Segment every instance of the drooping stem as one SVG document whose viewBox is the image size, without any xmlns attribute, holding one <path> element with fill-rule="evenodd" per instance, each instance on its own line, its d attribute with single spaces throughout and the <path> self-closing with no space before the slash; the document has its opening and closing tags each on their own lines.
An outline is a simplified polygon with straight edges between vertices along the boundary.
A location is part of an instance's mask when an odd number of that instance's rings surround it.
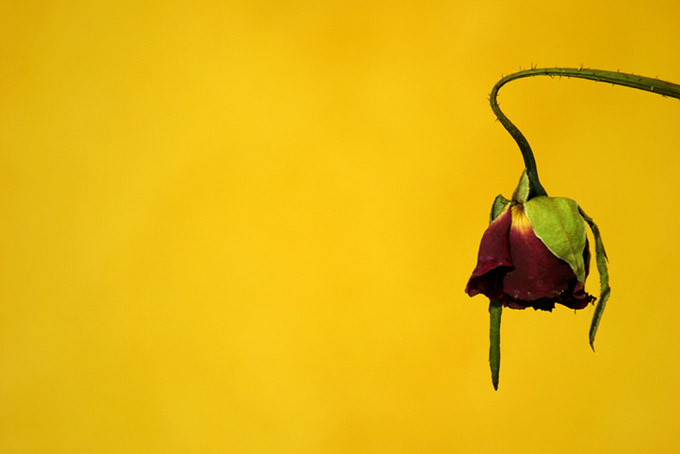
<svg viewBox="0 0 680 454">
<path fill-rule="evenodd" d="M 579 207 L 579 212 L 591 229 L 595 240 L 596 261 L 598 270 L 600 277 L 600 297 L 594 313 L 589 332 L 589 339 L 591 347 L 595 352 L 594 344 L 599 325 L 607 302 L 611 293 L 611 289 L 609 285 L 609 277 L 607 265 L 607 256 L 599 229 L 591 217 L 589 217 L 581 207 Z"/>
<path fill-rule="evenodd" d="M 527 140 L 519 130 L 502 112 L 497 101 L 497 95 L 500 88 L 507 83 L 513 80 L 541 75 L 546 76 L 562 76 L 586 79 L 630 87 L 680 99 L 680 85 L 652 78 L 617 72 L 593 69 L 577 68 L 533 68 L 508 75 L 499 80 L 493 88 L 490 97 L 490 103 L 493 111 L 501 123 L 518 144 L 522 154 L 530 184 L 531 191 L 529 197 L 548 195 L 540 183 L 532 150 Z"/>
<path fill-rule="evenodd" d="M 502 303 L 500 302 L 491 300 L 489 305 L 490 321 L 490 340 L 489 359 L 492 377 L 492 383 L 495 390 L 498 390 L 500 362 L 500 329 L 502 309 Z"/>
</svg>

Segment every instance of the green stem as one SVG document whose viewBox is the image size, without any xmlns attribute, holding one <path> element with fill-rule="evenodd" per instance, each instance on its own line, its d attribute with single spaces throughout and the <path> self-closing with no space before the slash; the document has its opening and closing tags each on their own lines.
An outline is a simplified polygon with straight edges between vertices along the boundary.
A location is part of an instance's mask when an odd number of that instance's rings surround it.
<svg viewBox="0 0 680 454">
<path fill-rule="evenodd" d="M 489 359 L 492 377 L 492 383 L 495 390 L 498 390 L 500 362 L 500 329 L 502 309 L 502 303 L 497 301 L 492 300 L 489 305 L 490 321 L 490 340 Z"/>
<path fill-rule="evenodd" d="M 525 164 L 526 171 L 529 178 L 531 191 L 529 197 L 548 195 L 539 180 L 533 153 L 527 140 L 519 130 L 502 112 L 497 101 L 497 95 L 500 88 L 507 83 L 513 80 L 541 75 L 546 76 L 561 76 L 586 79 L 630 87 L 680 99 L 680 85 L 652 78 L 617 72 L 601 70 L 580 68 L 533 68 L 505 76 L 493 87 L 490 97 L 490 103 L 493 111 L 501 123 L 517 143 L 521 151 Z"/>
<path fill-rule="evenodd" d="M 609 285 L 609 278 L 607 266 L 607 256 L 599 229 L 593 220 L 585 213 L 583 209 L 579 207 L 579 212 L 590 227 L 592 231 L 595 242 L 596 261 L 600 277 L 600 297 L 594 313 L 589 332 L 589 339 L 591 347 L 595 352 L 594 345 L 595 339 L 600 322 L 607 302 L 611 293 L 611 289 Z"/>
</svg>

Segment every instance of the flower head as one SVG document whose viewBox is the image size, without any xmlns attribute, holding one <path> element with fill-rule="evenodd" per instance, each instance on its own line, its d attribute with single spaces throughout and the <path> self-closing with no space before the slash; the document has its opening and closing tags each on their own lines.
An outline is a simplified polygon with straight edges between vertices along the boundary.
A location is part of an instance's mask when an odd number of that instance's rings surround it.
<svg viewBox="0 0 680 454">
<path fill-rule="evenodd" d="M 573 309 L 582 309 L 596 299 L 584 291 L 585 281 L 589 271 L 590 256 L 584 221 L 574 200 L 541 196 L 526 200 L 528 193 L 528 180 L 524 174 L 511 202 L 499 195 L 494 204 L 491 223 L 482 238 L 477 263 L 465 291 L 471 296 L 481 293 L 509 308 L 522 309 L 529 307 L 544 310 L 552 310 L 555 304 L 561 304 Z"/>
</svg>

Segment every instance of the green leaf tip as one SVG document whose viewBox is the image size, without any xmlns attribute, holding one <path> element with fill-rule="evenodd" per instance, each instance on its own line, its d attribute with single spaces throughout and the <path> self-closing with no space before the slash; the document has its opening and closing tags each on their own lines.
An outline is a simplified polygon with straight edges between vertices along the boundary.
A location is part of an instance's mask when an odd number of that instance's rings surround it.
<svg viewBox="0 0 680 454">
<path fill-rule="evenodd" d="M 489 360 L 491 372 L 492 382 L 494 389 L 498 391 L 500 362 L 500 329 L 502 309 L 502 303 L 497 301 L 490 301 L 489 307 L 490 319 L 490 339 Z"/>
<path fill-rule="evenodd" d="M 595 241 L 596 262 L 600 278 L 600 297 L 595 309 L 589 332 L 589 342 L 593 351 L 595 351 L 594 344 L 597 332 L 602 316 L 611 293 L 611 289 L 609 285 L 609 277 L 607 265 L 607 256 L 599 229 L 593 220 L 579 206 L 579 211 L 583 218 L 589 226 L 593 234 Z"/>
<path fill-rule="evenodd" d="M 513 193 L 512 200 L 521 203 L 525 203 L 529 198 L 530 190 L 531 190 L 529 177 L 528 177 L 526 169 L 522 172 L 518 185 Z"/>
<path fill-rule="evenodd" d="M 511 203 L 511 201 L 507 199 L 503 196 L 499 194 L 495 199 L 493 203 L 490 215 L 490 223 L 499 216 L 503 212 L 507 205 Z"/>
</svg>

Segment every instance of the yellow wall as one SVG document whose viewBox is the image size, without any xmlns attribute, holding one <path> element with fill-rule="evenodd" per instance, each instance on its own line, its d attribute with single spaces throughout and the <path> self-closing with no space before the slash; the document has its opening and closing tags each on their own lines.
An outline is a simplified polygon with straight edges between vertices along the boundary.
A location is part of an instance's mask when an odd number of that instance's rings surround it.
<svg viewBox="0 0 680 454">
<path fill-rule="evenodd" d="M 676 0 L 553 3 L 539 0 L 462 2 L 295 1 L 289 2 L 4 1 L 0 6 L 0 451 L 4 453 L 235 453 L 668 452 L 680 446 L 680 343 L 678 289 L 680 162 L 680 101 L 620 87 L 577 80 L 538 78 L 514 82 L 501 91 L 501 104 L 534 145 L 543 184 L 551 195 L 575 198 L 600 225 L 610 258 L 612 297 L 601 325 L 595 355 L 586 342 L 593 306 L 577 313 L 561 307 L 552 312 L 504 311 L 500 391 L 493 392 L 488 366 L 488 315 L 485 297 L 469 298 L 463 293 L 495 195 L 510 196 L 523 168 L 515 143 L 494 118 L 486 97 L 499 76 L 536 64 L 617 69 L 680 82 L 680 7 Z M 598 294 L 597 277 L 590 277 L 588 290 Z"/>
</svg>

